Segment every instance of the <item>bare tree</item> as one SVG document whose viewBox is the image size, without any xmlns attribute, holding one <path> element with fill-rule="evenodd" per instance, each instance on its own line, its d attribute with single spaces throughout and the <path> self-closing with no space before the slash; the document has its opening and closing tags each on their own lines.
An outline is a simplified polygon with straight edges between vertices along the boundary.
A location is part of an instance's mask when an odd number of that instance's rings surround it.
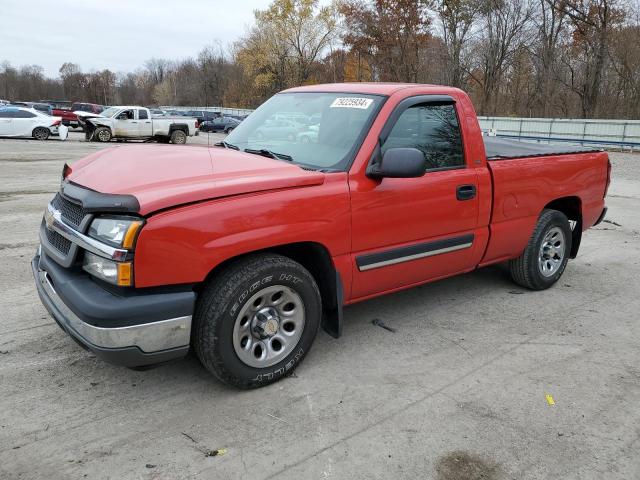
<svg viewBox="0 0 640 480">
<path fill-rule="evenodd" d="M 464 56 L 472 33 L 474 24 L 479 14 L 479 4 L 473 0 L 441 0 L 437 6 L 437 13 L 440 20 L 442 31 L 442 37 L 447 49 L 446 67 L 446 80 L 448 84 L 460 88 L 465 88 L 467 73 L 469 66 Z"/>
</svg>

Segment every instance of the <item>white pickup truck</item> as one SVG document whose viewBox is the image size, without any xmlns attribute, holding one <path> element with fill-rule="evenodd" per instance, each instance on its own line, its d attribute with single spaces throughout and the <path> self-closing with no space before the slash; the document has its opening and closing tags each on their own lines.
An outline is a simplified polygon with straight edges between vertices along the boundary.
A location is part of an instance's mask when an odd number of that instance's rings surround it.
<svg viewBox="0 0 640 480">
<path fill-rule="evenodd" d="M 163 143 L 185 144 L 188 136 L 198 135 L 198 125 L 196 119 L 187 117 L 163 118 L 153 118 L 149 109 L 137 106 L 114 106 L 106 109 L 99 114 L 81 111 L 73 112 L 78 116 L 78 120 L 85 132 L 86 141 L 93 141 L 108 142 L 112 139 L 153 139 Z"/>
</svg>

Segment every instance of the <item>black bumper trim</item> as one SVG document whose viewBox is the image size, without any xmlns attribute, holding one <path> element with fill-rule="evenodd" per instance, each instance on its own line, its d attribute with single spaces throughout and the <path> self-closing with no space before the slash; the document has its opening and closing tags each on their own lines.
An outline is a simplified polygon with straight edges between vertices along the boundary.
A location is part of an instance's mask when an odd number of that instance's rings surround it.
<svg viewBox="0 0 640 480">
<path fill-rule="evenodd" d="M 160 320 L 192 315 L 195 307 L 196 294 L 192 290 L 163 293 L 146 293 L 134 290 L 126 296 L 119 296 L 104 288 L 95 281 L 84 271 L 76 271 L 62 267 L 52 260 L 43 252 L 39 260 L 39 268 L 48 273 L 58 294 L 67 306 L 83 321 L 93 326 L 107 328 L 124 327 L 154 322 Z"/>
<path fill-rule="evenodd" d="M 52 300 L 47 294 L 41 284 L 37 281 L 38 275 L 38 265 L 40 257 L 36 256 L 32 261 L 32 271 L 36 280 L 36 287 L 41 301 L 46 309 L 53 318 L 59 327 L 83 348 L 94 353 L 99 358 L 109 363 L 116 365 L 130 367 L 138 367 L 162 363 L 184 357 L 189 352 L 189 345 L 185 345 L 180 347 L 150 352 L 144 352 L 136 346 L 130 346 L 115 348 L 107 348 L 96 345 L 86 339 L 79 334 L 72 328 L 68 326 L 68 322 L 63 312 L 58 309 Z"/>
</svg>

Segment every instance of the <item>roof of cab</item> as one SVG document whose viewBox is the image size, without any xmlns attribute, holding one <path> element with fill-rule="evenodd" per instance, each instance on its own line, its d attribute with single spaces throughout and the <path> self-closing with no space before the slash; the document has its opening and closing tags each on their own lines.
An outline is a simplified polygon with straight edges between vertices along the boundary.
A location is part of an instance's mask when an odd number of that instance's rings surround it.
<svg viewBox="0 0 640 480">
<path fill-rule="evenodd" d="M 423 91 L 427 91 L 432 90 L 439 93 L 456 90 L 455 88 L 426 84 L 400 83 L 357 82 L 343 83 L 321 84 L 304 86 L 292 88 L 284 91 L 288 93 L 295 92 L 315 92 L 350 93 L 382 95 L 391 95 L 401 90 L 408 89 L 415 89 Z"/>
</svg>

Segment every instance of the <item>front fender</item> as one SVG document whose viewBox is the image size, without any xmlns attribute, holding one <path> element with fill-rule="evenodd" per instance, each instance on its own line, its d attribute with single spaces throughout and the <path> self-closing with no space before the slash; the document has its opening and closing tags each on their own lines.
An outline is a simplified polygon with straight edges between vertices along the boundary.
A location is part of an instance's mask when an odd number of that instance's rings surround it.
<svg viewBox="0 0 640 480">
<path fill-rule="evenodd" d="M 141 231 L 136 248 L 134 264 L 136 288 L 176 284 L 191 284 L 203 282 L 212 270 L 225 261 L 252 252 L 295 243 L 311 242 L 323 245 L 333 258 L 348 254 L 350 247 L 350 206 L 346 174 L 334 174 L 332 179 L 321 185 L 249 194 L 190 205 L 163 212 L 150 217 Z"/>
</svg>

